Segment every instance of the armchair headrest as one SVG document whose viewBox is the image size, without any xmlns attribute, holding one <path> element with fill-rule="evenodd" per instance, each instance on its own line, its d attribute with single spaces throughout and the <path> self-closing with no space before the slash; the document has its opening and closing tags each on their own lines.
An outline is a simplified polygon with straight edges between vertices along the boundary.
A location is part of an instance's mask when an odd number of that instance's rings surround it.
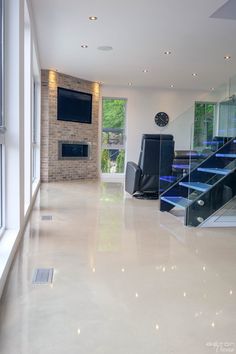
<svg viewBox="0 0 236 354">
<path fill-rule="evenodd" d="M 142 140 L 147 139 L 151 139 L 155 140 L 153 139 L 162 140 L 173 140 L 173 135 L 169 134 L 143 134 L 142 136 Z"/>
<path fill-rule="evenodd" d="M 143 149 L 144 141 L 147 140 L 151 140 L 149 139 L 156 141 L 161 142 L 159 141 L 168 140 L 173 141 L 173 135 L 167 134 L 143 134 L 142 137 L 141 146 L 141 150 Z"/>
</svg>

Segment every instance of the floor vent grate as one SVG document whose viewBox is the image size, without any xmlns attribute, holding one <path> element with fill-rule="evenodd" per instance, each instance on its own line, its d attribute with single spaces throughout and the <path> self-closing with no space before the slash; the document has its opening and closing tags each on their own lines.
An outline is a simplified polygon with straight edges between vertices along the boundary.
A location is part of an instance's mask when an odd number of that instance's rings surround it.
<svg viewBox="0 0 236 354">
<path fill-rule="evenodd" d="M 37 268 L 34 273 L 33 279 L 32 283 L 37 284 L 43 284 L 52 283 L 53 279 L 53 268 Z"/>
<path fill-rule="evenodd" d="M 41 220 L 52 220 L 52 215 L 42 215 L 41 218 Z"/>
</svg>

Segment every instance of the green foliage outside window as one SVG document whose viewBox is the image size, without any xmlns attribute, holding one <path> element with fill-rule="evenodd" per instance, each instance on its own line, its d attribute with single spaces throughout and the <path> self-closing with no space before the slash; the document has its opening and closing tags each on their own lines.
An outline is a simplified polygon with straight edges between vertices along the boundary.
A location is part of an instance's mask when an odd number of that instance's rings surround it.
<svg viewBox="0 0 236 354">
<path fill-rule="evenodd" d="M 116 159 L 116 173 L 123 173 L 124 171 L 125 154 L 125 153 L 124 149 L 120 150 L 119 154 Z"/>
<path fill-rule="evenodd" d="M 104 98 L 102 102 L 102 110 L 103 114 L 102 121 L 102 144 L 103 148 L 101 158 L 101 167 L 102 173 L 124 173 L 125 150 L 121 149 L 118 154 L 119 149 L 124 146 L 124 131 L 125 127 L 126 105 L 126 100 L 122 99 Z M 116 154 L 118 156 L 115 158 Z"/>
<path fill-rule="evenodd" d="M 194 148 L 207 148 L 207 146 L 206 142 L 208 141 L 212 141 L 213 135 L 213 130 L 215 114 L 215 104 L 204 102 L 196 102 L 195 105 L 195 109 L 194 130 Z"/>
<path fill-rule="evenodd" d="M 117 99 L 103 99 L 103 128 L 122 128 L 124 127 L 125 119 L 125 100 Z"/>
<path fill-rule="evenodd" d="M 102 132 L 102 144 L 108 144 L 109 142 L 109 136 L 107 132 Z"/>
<path fill-rule="evenodd" d="M 103 173 L 109 173 L 110 171 L 110 160 L 109 151 L 107 149 L 103 149 L 105 150 L 102 150 L 101 161 L 101 168 Z"/>
</svg>

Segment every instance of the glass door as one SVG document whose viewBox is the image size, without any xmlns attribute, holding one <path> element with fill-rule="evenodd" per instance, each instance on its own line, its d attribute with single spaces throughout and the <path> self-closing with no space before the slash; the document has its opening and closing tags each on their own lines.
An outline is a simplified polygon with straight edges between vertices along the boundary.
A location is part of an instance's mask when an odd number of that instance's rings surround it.
<svg viewBox="0 0 236 354">
<path fill-rule="evenodd" d="M 125 163 L 125 134 L 126 112 L 126 106 L 127 100 L 118 98 L 103 98 L 102 103 L 102 138 L 101 161 L 101 169 L 102 173 L 107 173 L 111 174 L 118 173 L 124 173 Z"/>
</svg>

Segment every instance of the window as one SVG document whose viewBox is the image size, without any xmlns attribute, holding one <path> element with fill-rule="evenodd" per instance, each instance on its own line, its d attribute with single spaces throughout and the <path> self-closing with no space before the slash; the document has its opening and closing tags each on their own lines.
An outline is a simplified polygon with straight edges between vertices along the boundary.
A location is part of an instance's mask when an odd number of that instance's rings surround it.
<svg viewBox="0 0 236 354">
<path fill-rule="evenodd" d="M 216 126 L 216 104 L 208 102 L 196 102 L 195 105 L 194 131 L 194 149 L 202 151 L 202 150 L 211 148 L 213 138 L 215 134 Z"/>
<path fill-rule="evenodd" d="M 37 90 L 35 79 L 33 82 L 33 107 L 32 126 L 32 181 L 33 183 L 36 178 L 36 164 L 37 146 Z"/>
<path fill-rule="evenodd" d="M 126 104 L 126 99 L 103 98 L 102 111 L 102 142 L 101 163 L 101 167 L 102 173 L 124 173 L 125 151 L 125 138 Z"/>
<path fill-rule="evenodd" d="M 2 228 L 3 212 L 2 207 L 3 203 L 2 196 L 2 144 L 0 144 L 0 229 Z"/>
<path fill-rule="evenodd" d="M 3 74 L 3 32 L 4 34 L 3 27 L 3 0 L 0 0 L 0 230 L 3 226 L 3 169 L 3 159 L 4 161 L 3 155 L 4 147 L 3 149 L 4 141 L 4 134 L 5 130 L 4 123 L 4 112 L 3 101 L 4 97 L 3 92 L 4 83 Z"/>
<path fill-rule="evenodd" d="M 3 86 L 3 0 L 0 0 L 0 127 L 4 126 L 3 125 Z"/>
</svg>

